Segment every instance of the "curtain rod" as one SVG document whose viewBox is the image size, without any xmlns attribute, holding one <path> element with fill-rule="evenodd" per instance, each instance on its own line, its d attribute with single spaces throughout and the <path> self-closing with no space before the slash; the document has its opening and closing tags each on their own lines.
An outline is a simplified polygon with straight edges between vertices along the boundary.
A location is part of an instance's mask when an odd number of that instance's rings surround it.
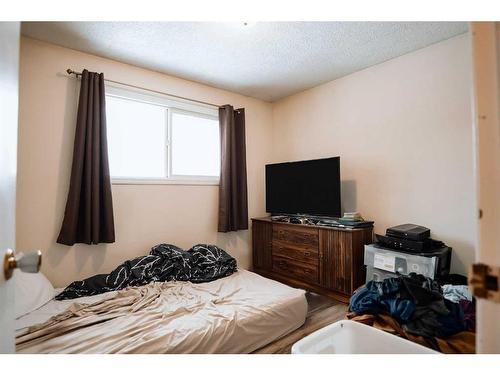
<svg viewBox="0 0 500 375">
<path fill-rule="evenodd" d="M 211 106 L 218 108 L 222 106 L 216 104 L 188 98 L 155 90 L 150 89 L 139 86 L 134 85 L 121 82 L 108 79 L 104 78 L 105 81 L 134 88 L 164 95 L 188 101 Z M 71 75 L 73 74 L 78 77 L 82 75 L 82 73 L 80 72 L 75 71 L 69 68 L 65 71 L 69 74 L 67 75 Z"/>
</svg>

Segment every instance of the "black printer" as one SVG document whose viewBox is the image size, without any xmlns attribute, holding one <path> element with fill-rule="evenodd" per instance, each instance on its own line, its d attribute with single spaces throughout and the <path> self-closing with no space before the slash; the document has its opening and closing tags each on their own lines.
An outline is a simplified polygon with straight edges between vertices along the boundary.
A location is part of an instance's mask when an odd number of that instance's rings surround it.
<svg viewBox="0 0 500 375">
<path fill-rule="evenodd" d="M 424 252 L 432 252 L 445 246 L 443 242 L 431 239 L 430 236 L 430 229 L 425 227 L 413 224 L 404 224 L 389 228 L 387 228 L 385 236 L 376 234 L 376 239 L 378 244 L 388 247 L 393 249 L 419 253 Z"/>
<path fill-rule="evenodd" d="M 421 241 L 426 239 L 430 237 L 430 229 L 425 227 L 413 224 L 403 224 L 397 226 L 391 227 L 386 230 L 386 235 L 391 237 L 409 239 L 407 240 Z"/>
</svg>

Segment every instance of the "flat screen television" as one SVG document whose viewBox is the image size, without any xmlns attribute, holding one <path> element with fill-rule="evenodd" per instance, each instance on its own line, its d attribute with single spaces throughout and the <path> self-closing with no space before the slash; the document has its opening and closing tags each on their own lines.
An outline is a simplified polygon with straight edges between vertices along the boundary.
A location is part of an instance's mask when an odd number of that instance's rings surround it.
<svg viewBox="0 0 500 375">
<path fill-rule="evenodd" d="M 332 157 L 330 158 L 273 164 L 266 165 L 266 212 L 273 214 L 304 214 L 322 216 L 341 217 L 340 157 Z"/>
</svg>

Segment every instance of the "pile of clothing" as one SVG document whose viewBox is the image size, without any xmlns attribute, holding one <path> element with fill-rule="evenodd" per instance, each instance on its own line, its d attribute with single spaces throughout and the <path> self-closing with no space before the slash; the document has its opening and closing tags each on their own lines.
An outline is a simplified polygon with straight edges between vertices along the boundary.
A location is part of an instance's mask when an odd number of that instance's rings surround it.
<svg viewBox="0 0 500 375">
<path fill-rule="evenodd" d="M 405 334 L 431 339 L 438 338 L 447 338 L 464 331 L 475 331 L 475 303 L 466 285 L 441 285 L 435 281 L 420 274 L 412 273 L 408 275 L 402 275 L 379 282 L 371 281 L 356 291 L 350 299 L 350 305 L 351 317 L 369 314 L 376 315 L 388 315 L 395 320 Z"/>
</svg>

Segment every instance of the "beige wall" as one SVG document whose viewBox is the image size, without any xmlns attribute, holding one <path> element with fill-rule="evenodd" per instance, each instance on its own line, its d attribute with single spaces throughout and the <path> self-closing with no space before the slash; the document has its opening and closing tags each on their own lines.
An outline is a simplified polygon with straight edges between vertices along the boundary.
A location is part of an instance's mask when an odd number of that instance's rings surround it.
<svg viewBox="0 0 500 375">
<path fill-rule="evenodd" d="M 147 253 L 153 245 L 164 242 L 189 247 L 197 243 L 216 243 L 236 257 L 241 267 L 248 268 L 251 262 L 248 230 L 233 234 L 217 234 L 217 219 L 218 186 L 143 185 L 113 185 L 113 199 L 115 213 L 116 243 L 107 245 L 77 245 L 72 247 L 56 244 L 66 200 L 71 163 L 77 101 L 77 83 L 74 77 L 69 77 L 64 72 L 67 67 L 77 70 L 87 69 L 105 73 L 111 79 L 121 81 L 200 100 L 246 108 L 247 154 L 250 216 L 261 216 L 265 213 L 264 182 L 264 165 L 270 159 L 272 107 L 269 103 L 188 81 L 22 37 L 20 76 L 20 104 L 17 217 L 17 250 L 43 249 L 42 270 L 56 286 L 63 286 L 71 281 L 111 270 L 123 260 Z"/>
<path fill-rule="evenodd" d="M 465 272 L 474 258 L 475 228 L 471 98 L 471 62 L 468 36 L 463 35 L 383 63 L 276 102 L 273 109 L 274 161 L 316 158 L 337 155 L 341 156 L 341 172 L 343 183 L 343 205 L 346 210 L 359 210 L 365 218 L 375 220 L 377 233 L 383 233 L 388 226 L 409 222 L 430 227 L 434 237 L 454 247 L 452 269 L 457 272 Z"/>
<path fill-rule="evenodd" d="M 217 214 L 217 186 L 139 185 L 113 185 L 117 243 L 108 245 L 67 247 L 55 243 L 61 222 L 67 193 L 73 143 L 77 98 L 76 80 L 63 73 L 66 68 L 104 71 L 109 78 L 201 100 L 246 107 L 247 125 L 247 155 L 250 217 L 265 214 L 264 179 L 264 164 L 271 161 L 295 160 L 340 155 L 343 184 L 343 205 L 346 210 L 359 210 L 365 217 L 376 221 L 376 232 L 381 233 L 389 226 L 410 221 L 430 227 L 434 236 L 454 247 L 453 271 L 464 272 L 474 258 L 474 201 L 469 48 L 467 36 L 460 36 L 378 65 L 270 104 L 236 94 L 109 60 L 25 38 L 21 45 L 21 61 L 17 220 L 17 249 L 22 250 L 41 248 L 44 252 L 43 271 L 57 287 L 96 273 L 109 271 L 123 260 L 146 253 L 153 244 L 168 242 L 187 247 L 200 242 L 216 243 L 227 249 L 243 268 L 249 268 L 251 261 L 249 232 L 245 231 L 234 234 L 218 234 L 216 230 Z"/>
</svg>

